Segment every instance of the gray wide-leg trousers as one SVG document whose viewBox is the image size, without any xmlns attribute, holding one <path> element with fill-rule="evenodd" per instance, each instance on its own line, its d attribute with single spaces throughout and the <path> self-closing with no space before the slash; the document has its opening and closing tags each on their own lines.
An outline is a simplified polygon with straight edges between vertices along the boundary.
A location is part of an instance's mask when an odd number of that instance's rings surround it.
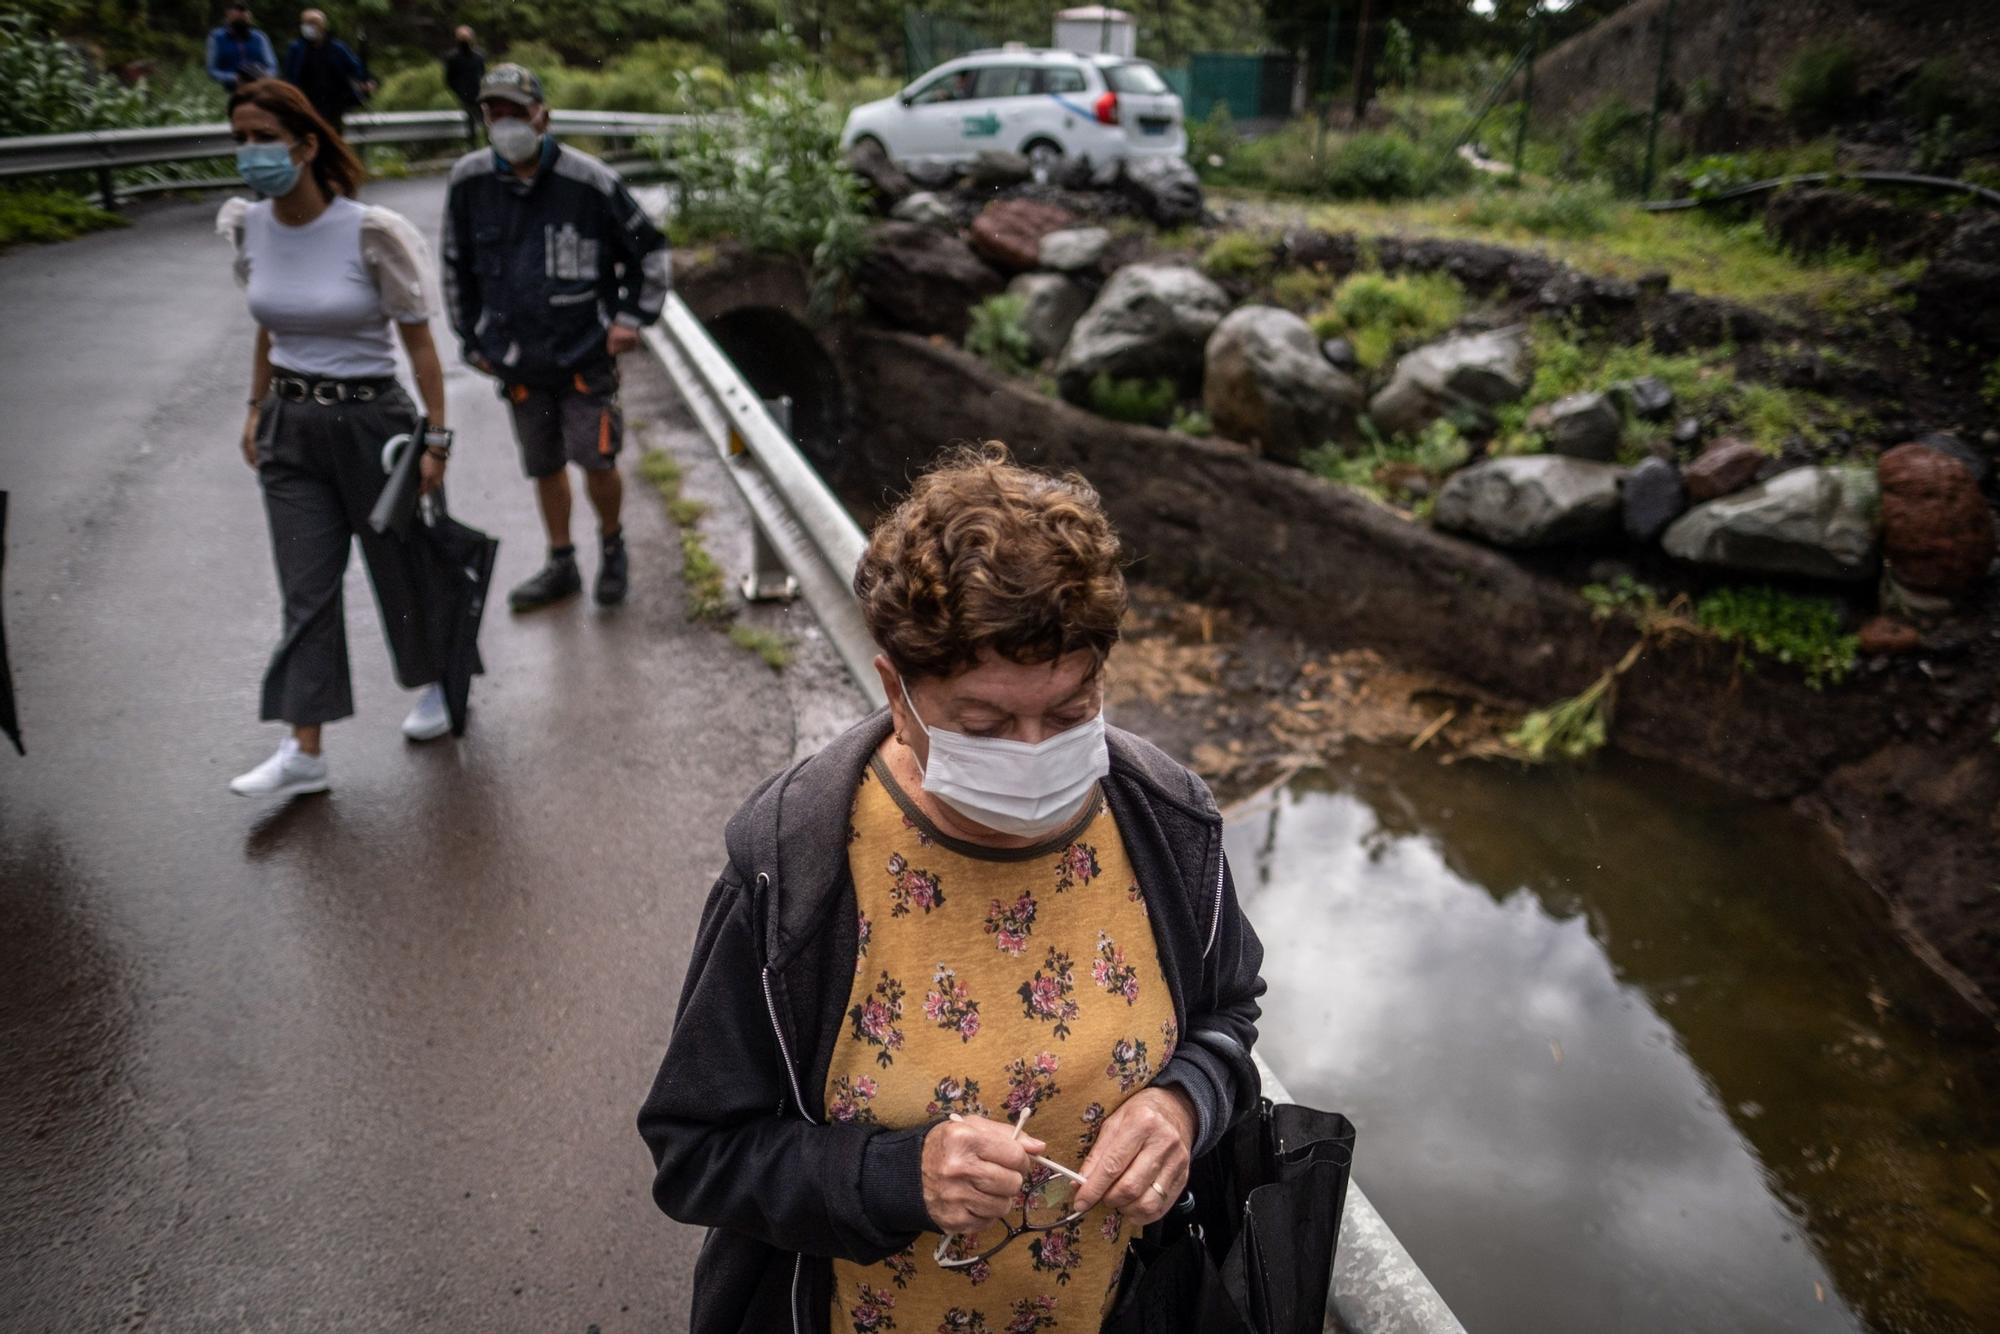
<svg viewBox="0 0 2000 1334">
<path fill-rule="evenodd" d="M 373 533 L 366 521 L 387 480 L 381 465 L 381 447 L 389 437 L 415 428 L 419 415 L 405 392 L 396 386 L 369 402 L 316 403 L 267 398 L 258 429 L 259 471 L 283 606 L 283 634 L 267 669 L 262 688 L 261 719 L 303 726 L 341 720 L 354 712 L 344 621 L 343 585 L 352 539 L 359 539 L 399 682 L 410 689 L 435 682 L 440 674 L 418 618 L 419 544 Z"/>
</svg>

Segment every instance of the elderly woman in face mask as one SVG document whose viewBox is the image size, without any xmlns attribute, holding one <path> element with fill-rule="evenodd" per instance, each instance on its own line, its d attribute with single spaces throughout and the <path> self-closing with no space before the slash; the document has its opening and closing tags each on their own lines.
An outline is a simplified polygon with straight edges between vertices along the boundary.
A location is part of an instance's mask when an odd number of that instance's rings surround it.
<svg viewBox="0 0 2000 1334">
<path fill-rule="evenodd" d="M 1178 1200 L 1191 1163 L 1253 1099 L 1261 947 L 1234 899 L 1217 808 L 1201 780 L 1143 740 L 1105 724 L 1103 678 L 1126 605 L 1119 542 L 1087 484 L 1016 467 L 992 444 L 949 458 L 876 528 L 855 577 L 890 703 L 821 753 L 768 780 L 727 826 L 728 861 L 705 907 L 666 1056 L 639 1122 L 657 1163 L 654 1198 L 671 1217 L 713 1229 L 696 1269 L 693 1331 L 1096 1329 L 1117 1291 L 1126 1240 Z"/>
</svg>

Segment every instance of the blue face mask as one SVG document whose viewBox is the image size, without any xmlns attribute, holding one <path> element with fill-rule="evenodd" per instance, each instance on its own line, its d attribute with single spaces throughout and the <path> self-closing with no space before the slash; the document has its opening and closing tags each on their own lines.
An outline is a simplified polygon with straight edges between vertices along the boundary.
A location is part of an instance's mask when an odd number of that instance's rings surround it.
<svg viewBox="0 0 2000 1334">
<path fill-rule="evenodd" d="M 243 144 L 236 149 L 236 161 L 239 173 L 246 184 L 267 197 L 277 198 L 289 193 L 297 181 L 300 169 L 291 159 L 289 146 L 281 144 Z"/>
</svg>

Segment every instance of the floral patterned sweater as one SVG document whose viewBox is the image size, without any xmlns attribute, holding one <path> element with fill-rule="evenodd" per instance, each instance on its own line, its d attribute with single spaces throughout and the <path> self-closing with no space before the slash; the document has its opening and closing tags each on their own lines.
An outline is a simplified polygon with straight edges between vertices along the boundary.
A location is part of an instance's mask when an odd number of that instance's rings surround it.
<svg viewBox="0 0 2000 1334">
<path fill-rule="evenodd" d="M 1166 1064 L 1178 1037 L 1143 898 L 1109 808 L 1097 799 L 1070 829 L 1039 846 L 1005 851 L 981 848 L 940 834 L 876 758 L 855 791 L 848 856 L 859 911 L 856 965 L 845 1032 L 835 1047 L 824 1100 L 829 1119 L 905 1129 L 953 1112 L 1013 1120 L 1027 1107 L 1029 1131 L 1049 1144 L 1048 1158 L 1078 1168 L 1107 1116 Z M 981 1264 L 948 1270 L 934 1262 L 935 1232 L 875 1264 L 834 1263 L 832 1329 L 867 1334 L 1025 1334 L 1045 1330 L 1096 1331 L 1115 1287 L 1124 1251 L 1121 1218 L 1101 1207 L 1074 1224 L 1024 1233 Z"/>
</svg>

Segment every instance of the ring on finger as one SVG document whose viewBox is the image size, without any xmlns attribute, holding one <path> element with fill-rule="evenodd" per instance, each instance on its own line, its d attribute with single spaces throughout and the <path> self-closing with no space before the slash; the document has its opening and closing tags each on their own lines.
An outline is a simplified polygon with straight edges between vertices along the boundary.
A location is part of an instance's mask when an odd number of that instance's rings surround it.
<svg viewBox="0 0 2000 1334">
<path fill-rule="evenodd" d="M 1156 1180 L 1151 1183 L 1151 1189 L 1163 1200 L 1168 1198 L 1168 1193 L 1159 1181 Z"/>
</svg>

